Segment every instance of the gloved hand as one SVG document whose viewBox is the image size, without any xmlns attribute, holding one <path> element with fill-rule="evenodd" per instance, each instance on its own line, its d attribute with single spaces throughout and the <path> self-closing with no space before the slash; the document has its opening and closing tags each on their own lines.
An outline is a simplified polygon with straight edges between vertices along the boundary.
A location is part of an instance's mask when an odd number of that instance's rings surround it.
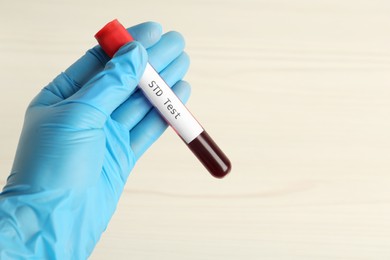
<svg viewBox="0 0 390 260">
<path fill-rule="evenodd" d="M 63 73 L 58 76 L 35 97 L 28 108 L 12 171 L 0 196 L 0 259 L 84 259 L 89 256 L 113 214 L 129 174 L 138 159 L 164 131 L 167 125 L 136 87 L 148 60 L 184 102 L 189 98 L 190 86 L 181 80 L 189 67 L 189 57 L 183 52 L 184 41 L 180 34 L 172 31 L 161 36 L 161 25 L 149 22 L 132 27 L 129 31 L 137 41 L 123 46 L 111 60 L 103 52 L 99 46 L 94 47 Z"/>
</svg>

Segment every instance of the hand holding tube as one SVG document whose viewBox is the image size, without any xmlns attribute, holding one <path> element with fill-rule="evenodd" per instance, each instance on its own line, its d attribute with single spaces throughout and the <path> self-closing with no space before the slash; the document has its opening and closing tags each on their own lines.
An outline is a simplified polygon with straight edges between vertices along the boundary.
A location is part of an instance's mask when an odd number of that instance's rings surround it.
<svg viewBox="0 0 390 260">
<path fill-rule="evenodd" d="M 188 56 L 183 52 L 184 44 L 183 38 L 177 33 L 171 32 L 161 36 L 161 26 L 155 23 L 145 23 L 128 29 L 138 42 L 129 43 L 122 47 L 111 60 L 98 46 L 90 50 L 80 59 L 57 77 L 37 95 L 28 108 L 13 167 L 4 189 L 0 196 L 0 259 L 85 259 L 90 254 L 106 227 L 116 207 L 129 173 L 138 159 L 163 132 L 168 126 L 136 87 L 149 59 L 167 82 L 173 86 L 173 90 L 184 102 L 189 98 L 190 86 L 181 80 L 189 66 Z"/>
</svg>

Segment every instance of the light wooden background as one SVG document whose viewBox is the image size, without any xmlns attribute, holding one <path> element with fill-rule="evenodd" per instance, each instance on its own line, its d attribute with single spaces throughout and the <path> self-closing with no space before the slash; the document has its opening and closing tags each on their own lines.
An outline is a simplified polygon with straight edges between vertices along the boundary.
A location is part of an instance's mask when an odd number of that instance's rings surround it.
<svg viewBox="0 0 390 260">
<path fill-rule="evenodd" d="M 90 259 L 268 259 L 272 260 L 355 259 L 384 260 L 390 258 L 390 1 L 386 0 L 230 0 L 54 1 L 46 0 L 28 1 L 10 0 L 0 2 L 0 119 L 0 170 L 2 185 L 9 173 L 27 104 L 40 89 L 94 44 L 93 34 L 103 25 L 115 17 L 128 26 L 147 20 L 159 21 L 167 30 L 178 30 L 185 36 L 192 65 L 187 78 L 194 88 L 189 108 L 231 158 L 234 171 L 225 180 L 216 180 L 209 176 L 181 141 L 171 130 L 144 156 L 131 174 L 115 215 Z M 167 155 L 165 147 L 170 147 L 173 155 Z"/>
</svg>

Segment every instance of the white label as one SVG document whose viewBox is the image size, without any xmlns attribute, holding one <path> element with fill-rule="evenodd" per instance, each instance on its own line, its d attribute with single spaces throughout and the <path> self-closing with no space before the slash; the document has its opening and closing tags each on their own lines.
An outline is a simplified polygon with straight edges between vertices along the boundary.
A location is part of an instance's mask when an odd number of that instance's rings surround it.
<svg viewBox="0 0 390 260">
<path fill-rule="evenodd" d="M 198 136 L 203 130 L 201 126 L 171 89 L 149 63 L 147 63 L 145 71 L 139 83 L 139 86 L 145 95 L 152 104 L 160 113 L 168 123 L 184 140 L 188 144 Z"/>
</svg>

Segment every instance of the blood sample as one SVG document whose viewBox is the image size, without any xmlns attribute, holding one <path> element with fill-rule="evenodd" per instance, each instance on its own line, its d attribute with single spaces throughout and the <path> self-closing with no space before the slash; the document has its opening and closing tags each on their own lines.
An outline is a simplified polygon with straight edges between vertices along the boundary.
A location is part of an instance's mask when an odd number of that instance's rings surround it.
<svg viewBox="0 0 390 260">
<path fill-rule="evenodd" d="M 156 108 L 165 120 L 175 131 L 182 139 L 209 172 L 216 178 L 222 178 L 230 172 L 231 168 L 231 163 L 227 157 L 207 133 L 166 83 L 148 62 L 138 85 L 152 105 Z M 120 47 L 134 40 L 127 30 L 115 19 L 102 28 L 95 36 L 103 50 L 111 57 L 113 56 Z"/>
</svg>

